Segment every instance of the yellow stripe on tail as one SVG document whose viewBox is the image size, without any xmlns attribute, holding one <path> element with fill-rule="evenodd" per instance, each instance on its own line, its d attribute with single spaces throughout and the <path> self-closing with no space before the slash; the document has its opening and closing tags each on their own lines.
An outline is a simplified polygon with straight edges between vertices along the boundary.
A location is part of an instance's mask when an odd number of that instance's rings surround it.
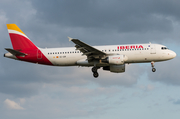
<svg viewBox="0 0 180 119">
<path fill-rule="evenodd" d="M 9 30 L 13 30 L 23 33 L 25 35 L 21 30 L 16 24 L 7 24 L 8 31 Z"/>
</svg>

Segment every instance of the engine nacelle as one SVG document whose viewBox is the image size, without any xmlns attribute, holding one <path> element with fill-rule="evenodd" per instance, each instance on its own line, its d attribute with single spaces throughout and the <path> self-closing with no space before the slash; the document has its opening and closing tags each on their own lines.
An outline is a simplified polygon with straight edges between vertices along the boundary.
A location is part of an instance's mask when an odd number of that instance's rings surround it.
<svg viewBox="0 0 180 119">
<path fill-rule="evenodd" d="M 112 65 L 104 67 L 103 66 L 103 70 L 105 70 L 116 73 L 120 73 L 125 72 L 125 64 L 121 65 Z"/>
<path fill-rule="evenodd" d="M 108 56 L 107 58 L 102 60 L 102 62 L 105 62 L 106 63 L 119 65 L 124 64 L 124 62 L 128 60 L 127 56 L 123 55 L 111 55 L 113 56 Z"/>
</svg>

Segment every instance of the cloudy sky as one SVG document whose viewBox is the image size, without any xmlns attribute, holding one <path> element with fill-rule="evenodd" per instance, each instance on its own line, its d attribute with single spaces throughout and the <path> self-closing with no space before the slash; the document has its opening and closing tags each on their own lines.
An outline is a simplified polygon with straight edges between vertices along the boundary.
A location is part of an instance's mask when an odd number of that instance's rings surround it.
<svg viewBox="0 0 180 119">
<path fill-rule="evenodd" d="M 180 63 L 180 39 L 180 1 L 176 0 L 85 0 L 1 0 L 0 3 L 0 83 L 0 118 L 3 119 L 76 119 L 108 119 L 110 118 L 117 119 L 121 118 L 126 119 L 157 119 L 161 118 L 166 119 L 180 119 L 180 75 L 179 71 Z M 27 63 L 5 58 L 2 55 L 7 52 L 3 49 L 12 47 L 6 27 L 7 23 L 16 23 L 27 36 L 38 46 L 43 48 L 48 47 L 61 47 L 74 46 L 73 42 L 69 42 L 67 36 L 79 39 L 91 45 L 105 45 L 137 43 L 146 43 L 151 42 L 165 45 L 178 54 L 175 59 L 163 62 L 155 63 L 156 72 L 152 74 L 150 63 L 140 64 L 132 64 L 126 65 L 126 72 L 118 74 L 103 71 L 99 69 L 100 77 L 95 80 L 92 75 L 91 68 L 81 67 L 53 67 Z"/>
</svg>

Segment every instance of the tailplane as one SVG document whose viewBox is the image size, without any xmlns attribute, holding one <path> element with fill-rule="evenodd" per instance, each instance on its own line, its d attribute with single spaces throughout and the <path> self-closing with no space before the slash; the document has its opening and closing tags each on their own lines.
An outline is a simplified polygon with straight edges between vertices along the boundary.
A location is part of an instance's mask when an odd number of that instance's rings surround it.
<svg viewBox="0 0 180 119">
<path fill-rule="evenodd" d="M 12 45 L 14 50 L 18 50 L 19 51 L 24 50 L 28 50 L 37 49 L 37 48 L 33 43 L 21 30 L 16 24 L 7 24 L 7 28 L 9 33 Z"/>
<path fill-rule="evenodd" d="M 20 52 L 19 51 L 8 48 L 5 48 L 5 50 L 6 50 L 12 54 L 12 55 L 17 56 L 23 56 L 27 55 L 27 54 Z"/>
</svg>

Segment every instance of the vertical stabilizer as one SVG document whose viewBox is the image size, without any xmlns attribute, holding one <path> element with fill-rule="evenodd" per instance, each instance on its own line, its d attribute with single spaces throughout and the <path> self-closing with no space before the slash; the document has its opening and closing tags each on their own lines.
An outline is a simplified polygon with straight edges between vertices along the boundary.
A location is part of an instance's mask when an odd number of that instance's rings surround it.
<svg viewBox="0 0 180 119">
<path fill-rule="evenodd" d="M 7 24 L 7 28 L 9 33 L 12 44 L 14 50 L 20 50 L 18 51 L 23 50 L 27 50 L 38 49 L 33 43 L 19 28 L 16 24 Z"/>
</svg>

